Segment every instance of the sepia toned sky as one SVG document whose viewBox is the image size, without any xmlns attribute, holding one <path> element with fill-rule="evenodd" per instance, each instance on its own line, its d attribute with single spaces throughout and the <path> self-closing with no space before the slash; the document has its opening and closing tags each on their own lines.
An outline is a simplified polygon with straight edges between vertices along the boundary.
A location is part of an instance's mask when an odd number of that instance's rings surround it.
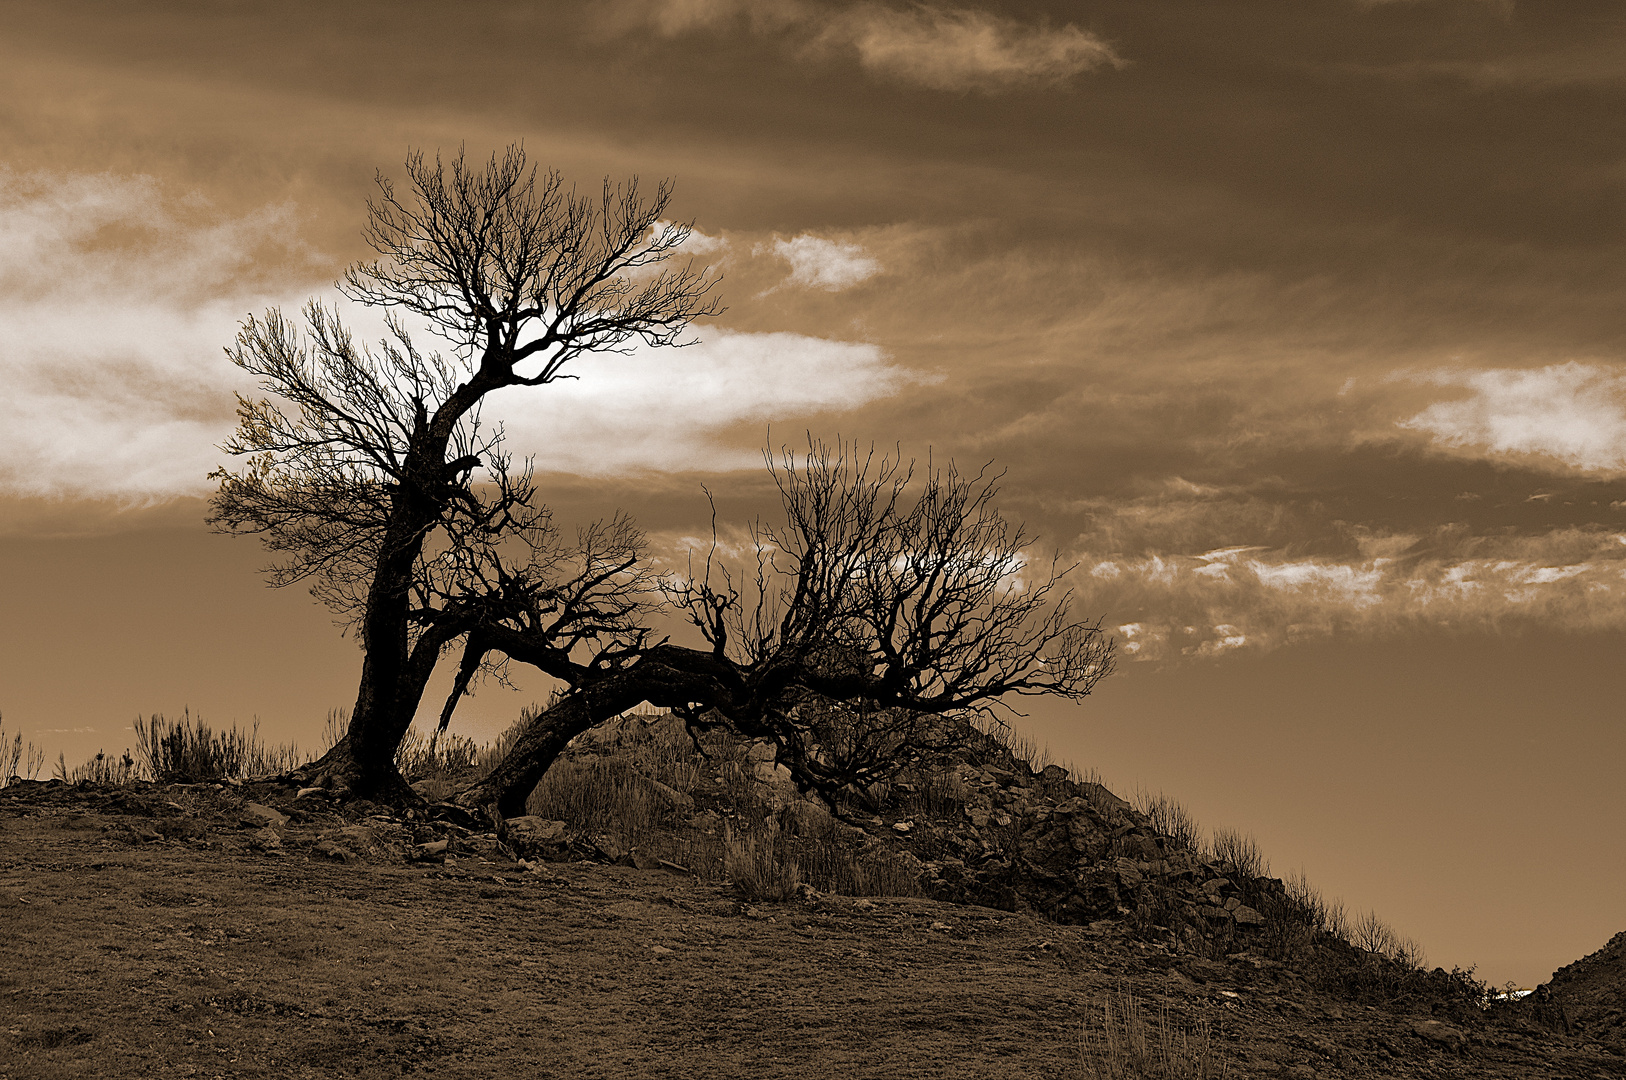
<svg viewBox="0 0 1626 1080">
<path fill-rule="evenodd" d="M 1138 784 L 1177 796 L 1202 823 L 1255 833 L 1278 873 L 1296 872 L 1421 941 L 1433 962 L 1531 986 L 1626 927 L 1626 723 L 1626 11 L 1590 0 L 1073 0 L 1069 3 L 614 0 L 591 4 L 7 3 L 0 5 L 0 446 L 0 720 L 70 759 L 126 746 L 134 715 L 183 709 L 307 742 L 354 693 L 359 655 L 307 595 L 265 589 L 255 543 L 208 534 L 201 519 L 243 379 L 221 353 L 246 314 L 327 297 L 344 265 L 367 254 L 359 235 L 376 171 L 398 176 L 408 148 L 483 156 L 513 141 L 575 182 L 673 176 L 694 257 L 721 267 L 726 310 L 686 349 L 581 361 L 576 382 L 502 392 L 491 406 L 566 522 L 630 510 L 665 553 L 705 530 L 708 486 L 726 523 L 768 509 L 761 449 L 819 433 L 1006 470 L 1001 505 L 1070 565 L 1082 605 L 1115 629 L 1124 663 L 1083 705 L 1036 703 L 1020 726 L 1127 795 Z M 483 688 L 459 713 L 465 732 L 489 737 L 545 687 Z"/>
</svg>

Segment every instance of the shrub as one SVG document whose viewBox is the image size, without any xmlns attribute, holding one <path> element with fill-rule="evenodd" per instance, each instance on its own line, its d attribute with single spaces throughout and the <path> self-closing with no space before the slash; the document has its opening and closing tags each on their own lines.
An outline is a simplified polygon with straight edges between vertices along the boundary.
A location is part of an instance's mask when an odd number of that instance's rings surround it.
<svg viewBox="0 0 1626 1080">
<path fill-rule="evenodd" d="M 1160 792 L 1153 794 L 1144 788 L 1137 787 L 1132 798 L 1135 809 L 1146 816 L 1156 831 L 1171 838 L 1177 846 L 1192 850 L 1202 850 L 1202 832 L 1196 821 L 1180 803 Z"/>
</svg>

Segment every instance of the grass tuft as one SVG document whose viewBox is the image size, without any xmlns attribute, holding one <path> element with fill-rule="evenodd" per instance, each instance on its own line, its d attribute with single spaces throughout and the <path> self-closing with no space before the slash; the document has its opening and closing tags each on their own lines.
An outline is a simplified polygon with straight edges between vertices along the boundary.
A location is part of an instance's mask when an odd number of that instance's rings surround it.
<svg viewBox="0 0 1626 1080">
<path fill-rule="evenodd" d="M 1216 1051 L 1209 1023 L 1200 1019 L 1188 1030 L 1175 1025 L 1162 1007 L 1150 1018 L 1132 993 L 1106 994 L 1100 1001 L 1100 1023 L 1084 1025 L 1081 1037 L 1079 1076 L 1085 1080 L 1221 1080 L 1228 1072 Z"/>
<path fill-rule="evenodd" d="M 192 718 L 188 708 L 179 720 L 168 720 L 160 714 L 135 718 L 136 752 L 143 776 L 162 782 L 197 783 L 233 779 L 244 780 L 276 775 L 308 762 L 293 742 L 270 747 L 259 739 L 257 719 L 247 732 L 234 725 L 217 733 L 200 718 Z M 129 773 L 122 782 L 126 782 L 137 777 Z"/>
<path fill-rule="evenodd" d="M 4 787 L 14 779 L 35 780 L 45 763 L 45 751 L 29 741 L 25 747 L 22 732 L 15 733 L 8 745 L 4 732 L 3 717 L 0 717 L 0 787 Z"/>
</svg>

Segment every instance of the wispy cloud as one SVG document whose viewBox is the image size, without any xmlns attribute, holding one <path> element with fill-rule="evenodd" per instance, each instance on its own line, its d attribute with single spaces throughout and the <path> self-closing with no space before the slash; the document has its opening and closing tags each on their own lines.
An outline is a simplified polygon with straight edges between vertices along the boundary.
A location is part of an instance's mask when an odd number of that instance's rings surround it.
<svg viewBox="0 0 1626 1080">
<path fill-rule="evenodd" d="M 745 333 L 709 328 L 693 346 L 677 351 L 636 350 L 631 356 L 588 356 L 573 363 L 575 379 L 532 392 L 503 391 L 491 397 L 485 418 L 503 423 L 513 453 L 534 456 L 539 468 L 596 475 L 646 470 L 736 469 L 759 464 L 761 431 L 771 422 L 823 412 L 848 410 L 895 393 L 923 377 L 893 365 L 883 350 L 873 344 L 832 340 L 789 332 Z M 753 426 L 741 449 L 714 438 L 722 430 L 741 424 Z"/>
<path fill-rule="evenodd" d="M 1433 403 L 1398 426 L 1430 435 L 1439 446 L 1471 454 L 1535 456 L 1588 472 L 1615 473 L 1626 471 L 1626 373 L 1600 366 L 1572 362 L 1538 369 L 1515 370 L 1438 371 L 1410 377 L 1417 381 L 1469 391 L 1463 399 Z"/>
<path fill-rule="evenodd" d="M 12 494 L 115 496 L 138 499 L 200 489 L 233 417 L 231 391 L 244 383 L 221 353 L 242 314 L 296 297 L 289 280 L 308 283 L 320 259 L 299 244 L 292 208 L 276 205 L 238 216 L 220 212 L 195 198 L 175 198 L 148 177 L 99 174 L 18 173 L 0 168 L 0 376 L 7 390 L 0 398 L 0 488 Z"/>
<path fill-rule="evenodd" d="M 312 293 L 330 303 L 339 299 L 322 280 L 336 269 L 301 246 L 296 214 L 286 206 L 233 216 L 168 192 L 147 177 L 0 172 L 0 485 L 11 496 L 102 498 L 140 502 L 209 492 L 207 474 L 223 457 L 217 448 L 235 425 L 234 391 L 259 392 L 222 354 L 245 315 L 274 305 L 294 310 Z M 570 372 L 580 378 L 543 389 L 495 394 L 484 415 L 505 425 L 514 454 L 534 457 L 540 467 L 601 475 L 626 471 L 740 467 L 756 458 L 715 443 L 729 426 L 750 424 L 753 447 L 766 423 L 856 407 L 918 381 L 876 345 L 789 332 L 742 333 L 711 327 L 690 348 L 581 359 Z M 879 269 L 855 246 L 804 236 L 786 243 L 793 279 L 819 289 L 841 288 Z M 383 336 L 377 313 L 337 305 L 362 342 Z M 714 258 L 728 249 L 725 239 L 695 232 L 684 248 Z"/>
<path fill-rule="evenodd" d="M 858 244 L 823 239 L 807 233 L 788 240 L 776 237 L 766 249 L 790 264 L 792 272 L 786 283 L 834 292 L 853 286 L 879 273 L 882 268 L 880 262 L 866 254 L 864 248 Z"/>
<path fill-rule="evenodd" d="M 606 19 L 621 33 L 643 25 L 669 36 L 742 22 L 758 35 L 787 37 L 807 56 L 844 52 L 876 75 L 939 90 L 997 92 L 1026 86 L 1057 85 L 1088 70 L 1125 65 L 1123 59 L 1101 38 L 1070 23 L 1060 26 L 1024 22 L 984 10 L 924 3 L 902 6 L 868 2 L 844 7 L 798 0 L 635 0 L 614 6 Z"/>
<path fill-rule="evenodd" d="M 1363 558 L 1305 557 L 1284 549 L 1240 548 L 1192 554 L 1171 553 L 1085 558 L 1078 581 L 1091 609 L 1107 611 L 1117 627 L 1126 654 L 1138 659 L 1214 656 L 1241 649 L 1260 650 L 1336 634 L 1379 635 L 1427 626 L 1480 631 L 1526 626 L 1561 631 L 1626 630 L 1626 535 L 1594 528 L 1557 530 L 1538 537 L 1391 536 L 1368 536 Z"/>
<path fill-rule="evenodd" d="M 1000 90 L 1028 84 L 1058 84 L 1082 72 L 1106 66 L 1122 66 L 1123 61 L 1104 40 L 1069 23 L 1059 28 L 1021 23 L 1009 18 L 973 9 L 921 5 L 903 9 L 865 3 L 830 19 L 821 36 L 825 41 L 855 48 L 862 66 L 872 71 L 939 90 Z"/>
</svg>

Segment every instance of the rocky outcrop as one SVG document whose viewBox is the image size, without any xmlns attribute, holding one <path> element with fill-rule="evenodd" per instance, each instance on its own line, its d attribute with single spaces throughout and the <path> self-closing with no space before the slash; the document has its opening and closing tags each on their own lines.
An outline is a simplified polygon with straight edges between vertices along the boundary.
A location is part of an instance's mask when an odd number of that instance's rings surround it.
<svg viewBox="0 0 1626 1080">
<path fill-rule="evenodd" d="M 1537 989 L 1520 1006 L 1540 1012 L 1539 1021 L 1558 1030 L 1574 1030 L 1604 1042 L 1626 1047 L 1626 931 L 1617 934 L 1601 949 L 1556 971 L 1550 981 Z"/>
</svg>

